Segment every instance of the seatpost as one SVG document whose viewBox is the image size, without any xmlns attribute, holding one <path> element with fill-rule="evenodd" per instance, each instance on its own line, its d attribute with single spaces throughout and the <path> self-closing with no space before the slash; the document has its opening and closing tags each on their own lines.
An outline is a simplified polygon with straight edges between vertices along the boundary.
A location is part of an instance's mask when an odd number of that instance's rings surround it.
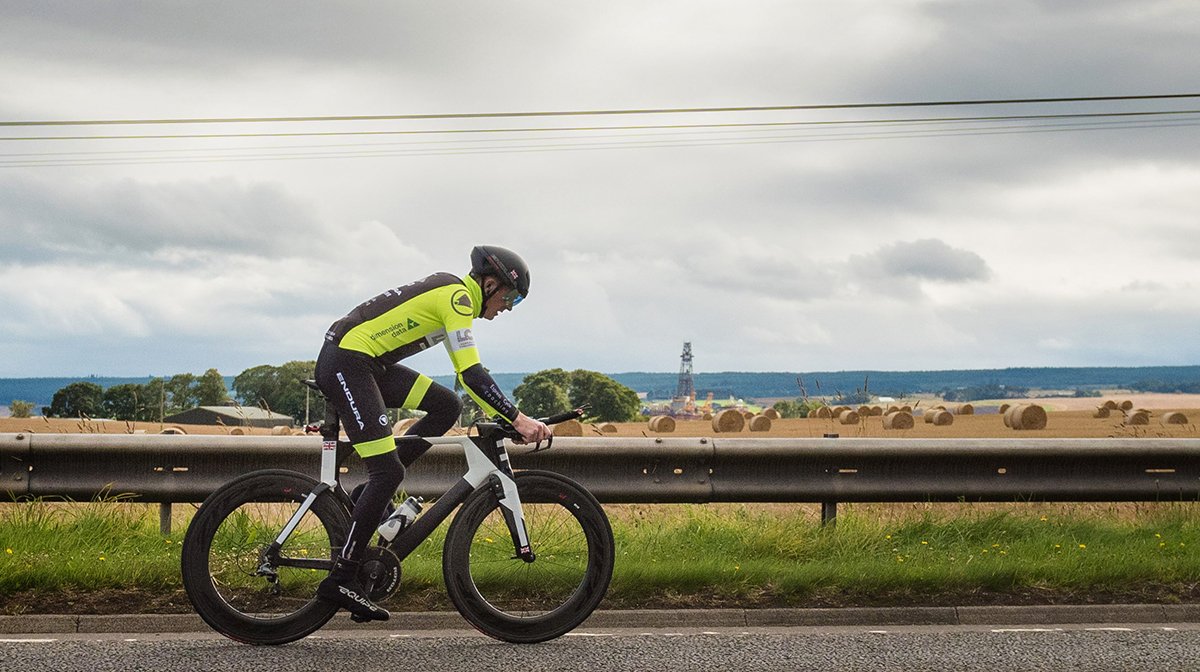
<svg viewBox="0 0 1200 672">
<path fill-rule="evenodd" d="M 337 444 L 339 436 L 339 419 L 336 409 L 333 404 L 326 400 L 324 406 L 324 418 L 320 430 L 322 438 L 321 467 L 321 481 L 331 487 L 336 484 L 338 466 L 337 453 Z"/>
</svg>

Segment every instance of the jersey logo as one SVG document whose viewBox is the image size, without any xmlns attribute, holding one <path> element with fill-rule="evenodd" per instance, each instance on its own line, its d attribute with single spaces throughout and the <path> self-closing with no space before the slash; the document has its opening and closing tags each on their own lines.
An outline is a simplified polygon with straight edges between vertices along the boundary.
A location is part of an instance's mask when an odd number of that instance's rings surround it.
<svg viewBox="0 0 1200 672">
<path fill-rule="evenodd" d="M 451 305 L 455 312 L 461 315 L 468 316 L 473 316 L 474 311 L 472 302 L 468 292 L 464 289 L 460 289 L 455 292 L 451 298 Z"/>
<path fill-rule="evenodd" d="M 475 347 L 475 343 L 473 337 L 472 331 L 470 328 L 457 330 L 451 333 L 448 342 L 448 346 L 451 351 L 457 351 Z"/>
<path fill-rule="evenodd" d="M 408 318 L 407 323 L 407 328 L 410 329 L 416 328 L 420 326 L 419 323 L 415 322 L 412 318 Z"/>
</svg>

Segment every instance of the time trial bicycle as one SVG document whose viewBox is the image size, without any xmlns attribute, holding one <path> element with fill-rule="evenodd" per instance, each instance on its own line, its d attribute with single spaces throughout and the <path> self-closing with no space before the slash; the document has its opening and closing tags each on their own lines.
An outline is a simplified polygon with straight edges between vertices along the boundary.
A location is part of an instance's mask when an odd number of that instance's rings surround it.
<svg viewBox="0 0 1200 672">
<path fill-rule="evenodd" d="M 458 508 L 444 539 L 441 568 L 449 600 L 468 622 L 483 633 L 508 642 L 533 643 L 559 637 L 581 624 L 601 602 L 610 582 L 615 555 L 611 526 L 600 504 L 583 486 L 555 472 L 511 469 L 505 439 L 522 439 L 509 423 L 501 420 L 477 423 L 478 435 L 423 438 L 432 445 L 460 445 L 467 461 L 467 472 L 421 514 L 420 502 L 411 497 L 380 524 L 376 544 L 369 548 L 359 570 L 359 580 L 373 601 L 385 600 L 400 587 L 401 563 Z M 339 464 L 354 452 L 349 443 L 338 440 L 339 420 L 332 404 L 326 404 L 319 478 L 291 470 L 270 469 L 248 473 L 220 487 L 201 504 L 187 531 L 183 544 L 181 565 L 184 588 L 196 612 L 216 631 L 236 641 L 259 645 L 286 644 L 315 632 L 331 619 L 339 607 L 317 598 L 316 587 L 331 569 L 346 540 L 353 503 L 339 481 Z M 542 420 L 551 425 L 583 415 L 579 409 Z"/>
</svg>

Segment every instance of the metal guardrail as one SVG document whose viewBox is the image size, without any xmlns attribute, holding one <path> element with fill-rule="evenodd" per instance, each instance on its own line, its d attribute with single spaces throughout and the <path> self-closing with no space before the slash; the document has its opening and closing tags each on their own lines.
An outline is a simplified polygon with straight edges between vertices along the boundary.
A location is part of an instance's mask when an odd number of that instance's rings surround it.
<svg viewBox="0 0 1200 672">
<path fill-rule="evenodd" d="M 927 439 L 565 438 L 556 439 L 552 450 L 531 454 L 526 446 L 510 447 L 513 467 L 555 470 L 580 482 L 604 502 L 679 503 L 736 502 L 1101 501 L 1200 501 L 1200 439 Z M 99 493 L 132 495 L 134 502 L 198 502 L 226 481 L 255 469 L 286 468 L 316 475 L 319 467 L 320 437 L 78 434 L 25 434 L 0 434 L 0 492 L 15 497 L 62 497 L 88 501 Z M 449 488 L 466 469 L 460 450 L 453 446 L 435 446 L 410 471 L 402 487 L 411 494 L 435 496 Z M 348 488 L 365 479 L 360 460 L 351 458 L 342 478 Z"/>
</svg>

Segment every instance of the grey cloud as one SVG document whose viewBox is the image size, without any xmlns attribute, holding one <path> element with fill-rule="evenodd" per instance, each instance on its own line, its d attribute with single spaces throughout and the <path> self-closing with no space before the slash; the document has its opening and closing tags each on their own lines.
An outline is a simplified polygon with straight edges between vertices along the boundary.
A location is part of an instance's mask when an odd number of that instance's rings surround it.
<svg viewBox="0 0 1200 672">
<path fill-rule="evenodd" d="M 923 239 L 910 242 L 898 242 L 884 247 L 868 255 L 852 257 L 851 266 L 860 271 L 889 278 L 905 278 L 956 283 L 985 280 L 991 275 L 991 271 L 982 257 L 972 251 L 954 248 L 937 239 Z"/>
<path fill-rule="evenodd" d="M 28 260 L 30 255 L 43 259 L 59 255 L 131 253 L 146 254 L 168 249 L 264 255 L 282 252 L 294 253 L 304 249 L 305 240 L 321 229 L 307 206 L 276 185 L 244 184 L 229 178 L 221 179 L 167 183 L 149 183 L 126 180 L 87 186 L 64 181 L 8 179 L 0 182 L 0 221 L 13 245 L 5 247 L 4 257 Z"/>
</svg>

